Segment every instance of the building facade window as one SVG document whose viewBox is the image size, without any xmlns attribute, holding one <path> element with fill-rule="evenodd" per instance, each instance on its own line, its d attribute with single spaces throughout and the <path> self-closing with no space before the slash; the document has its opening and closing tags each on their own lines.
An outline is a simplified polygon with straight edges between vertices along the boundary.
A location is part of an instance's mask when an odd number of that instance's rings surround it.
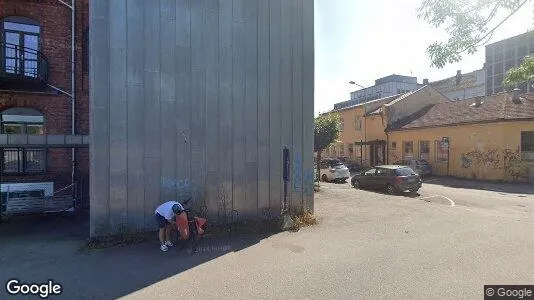
<svg viewBox="0 0 534 300">
<path fill-rule="evenodd" d="M 534 131 L 524 131 L 522 132 L 521 133 L 521 152 L 522 160 L 527 161 L 534 161 Z"/>
<path fill-rule="evenodd" d="M 354 156 L 354 151 L 353 144 L 347 144 L 348 152 L 348 154 L 349 158 L 353 158 Z"/>
<path fill-rule="evenodd" d="M 3 174 L 17 174 L 40 173 L 45 172 L 46 166 L 46 150 L 37 148 L 2 148 L 0 152 L 1 167 L 0 172 Z M 5 110 L 0 113 L 0 129 L 2 134 L 26 134 L 37 135 L 44 134 L 44 116 L 38 111 L 30 108 L 20 107 L 16 107 Z"/>
<path fill-rule="evenodd" d="M 28 18 L 16 16 L 3 18 L 0 23 L 1 29 L 1 39 L 0 43 L 3 45 L 1 71 L 8 74 L 21 75 L 28 77 L 37 77 L 39 72 L 38 53 L 39 49 L 40 25 L 35 21 Z"/>
<path fill-rule="evenodd" d="M 340 132 L 343 132 L 344 126 L 344 119 L 342 118 L 340 118 L 339 129 Z"/>
<path fill-rule="evenodd" d="M 429 141 L 420 141 L 419 144 L 419 159 L 428 160 L 429 160 L 430 155 L 430 150 Z"/>
<path fill-rule="evenodd" d="M 447 162 L 448 160 L 448 149 L 446 144 L 439 140 L 436 140 L 435 143 L 435 162 L 440 163 Z"/>
<path fill-rule="evenodd" d="M 357 131 L 361 131 L 362 129 L 362 122 L 361 117 L 355 117 L 355 128 Z"/>
<path fill-rule="evenodd" d="M 403 157 L 406 158 L 412 158 L 414 157 L 413 146 L 413 142 L 411 141 L 406 141 L 408 142 L 403 142 Z"/>
<path fill-rule="evenodd" d="M 391 144 L 391 148 L 392 150 L 396 150 L 397 147 L 397 143 L 396 142 L 392 142 Z"/>
<path fill-rule="evenodd" d="M 340 151 L 339 152 L 341 157 L 345 156 L 345 150 L 344 152 L 345 148 L 344 150 L 344 144 L 342 144 L 338 147 L 340 147 Z"/>
</svg>

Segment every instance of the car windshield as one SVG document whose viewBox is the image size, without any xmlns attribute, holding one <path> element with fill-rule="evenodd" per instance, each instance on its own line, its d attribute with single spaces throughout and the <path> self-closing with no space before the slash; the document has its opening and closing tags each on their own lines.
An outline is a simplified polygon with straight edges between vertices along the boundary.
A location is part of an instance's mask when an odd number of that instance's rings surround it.
<svg viewBox="0 0 534 300">
<path fill-rule="evenodd" d="M 408 168 L 400 168 L 395 170 L 395 174 L 398 176 L 408 176 L 415 175 L 414 171 L 412 169 Z"/>
<path fill-rule="evenodd" d="M 419 165 L 428 165 L 428 162 L 424 160 L 418 160 L 417 163 Z"/>
<path fill-rule="evenodd" d="M 340 162 L 336 162 L 338 163 L 332 163 L 329 165 L 333 168 L 340 168 L 344 167 L 344 164 Z"/>
</svg>

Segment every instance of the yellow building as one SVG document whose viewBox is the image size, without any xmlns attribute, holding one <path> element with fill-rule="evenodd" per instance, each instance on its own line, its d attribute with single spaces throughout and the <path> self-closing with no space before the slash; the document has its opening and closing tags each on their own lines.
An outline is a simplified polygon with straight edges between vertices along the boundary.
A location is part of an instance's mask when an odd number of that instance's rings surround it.
<svg viewBox="0 0 534 300">
<path fill-rule="evenodd" d="M 385 130 L 391 123 L 408 116 L 432 104 L 445 102 L 450 100 L 430 86 L 425 86 L 417 90 L 404 94 L 400 94 L 332 111 L 331 113 L 336 113 L 340 115 L 341 121 L 340 128 L 341 132 L 339 141 L 326 150 L 323 157 L 341 157 L 365 167 L 373 166 L 387 163 L 388 156 L 387 137 Z"/>
<path fill-rule="evenodd" d="M 427 160 L 432 166 L 436 175 L 446 175 L 472 179 L 534 182 L 534 94 L 500 93 L 492 95 L 430 105 L 407 117 L 391 122 L 386 130 L 389 148 L 388 155 L 390 163 L 405 158 L 419 158 Z"/>
</svg>

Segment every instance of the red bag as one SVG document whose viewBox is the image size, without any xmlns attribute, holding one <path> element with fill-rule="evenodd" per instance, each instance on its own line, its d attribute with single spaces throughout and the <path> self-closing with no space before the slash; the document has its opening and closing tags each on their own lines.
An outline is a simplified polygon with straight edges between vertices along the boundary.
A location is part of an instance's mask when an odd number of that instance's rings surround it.
<svg viewBox="0 0 534 300">
<path fill-rule="evenodd" d="M 189 229 L 187 215 L 186 213 L 182 213 L 176 217 L 176 225 L 178 230 L 180 234 L 180 239 L 184 240 L 188 239 L 189 235 Z"/>
</svg>

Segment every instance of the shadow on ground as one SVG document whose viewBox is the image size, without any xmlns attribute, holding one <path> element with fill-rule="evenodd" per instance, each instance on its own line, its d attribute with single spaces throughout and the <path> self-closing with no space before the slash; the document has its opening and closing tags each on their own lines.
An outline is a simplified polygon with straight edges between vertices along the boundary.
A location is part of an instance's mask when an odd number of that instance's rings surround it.
<svg viewBox="0 0 534 300">
<path fill-rule="evenodd" d="M 59 298 L 111 299 L 127 295 L 190 269 L 209 262 L 218 258 L 244 249 L 260 242 L 272 234 L 208 235 L 204 237 L 197 254 L 189 254 L 176 245 L 165 253 L 160 251 L 156 233 L 150 238 L 138 244 L 122 247 L 84 251 L 80 251 L 86 244 L 89 229 L 88 216 L 83 214 L 72 216 L 63 216 L 57 215 L 43 216 L 15 217 L 0 225 L 0 258 L 1 270 L 0 275 L 1 285 L 0 298 L 6 294 L 5 284 L 9 279 L 16 278 L 24 282 L 45 283 L 50 279 L 63 286 L 63 292 Z"/>
<path fill-rule="evenodd" d="M 534 185 L 530 183 L 511 183 L 497 182 L 477 180 L 456 178 L 450 177 L 428 177 L 423 180 L 423 184 L 427 184 L 440 185 L 445 187 L 474 189 L 491 191 L 504 193 L 509 194 L 509 193 L 516 194 L 534 194 Z"/>
</svg>

